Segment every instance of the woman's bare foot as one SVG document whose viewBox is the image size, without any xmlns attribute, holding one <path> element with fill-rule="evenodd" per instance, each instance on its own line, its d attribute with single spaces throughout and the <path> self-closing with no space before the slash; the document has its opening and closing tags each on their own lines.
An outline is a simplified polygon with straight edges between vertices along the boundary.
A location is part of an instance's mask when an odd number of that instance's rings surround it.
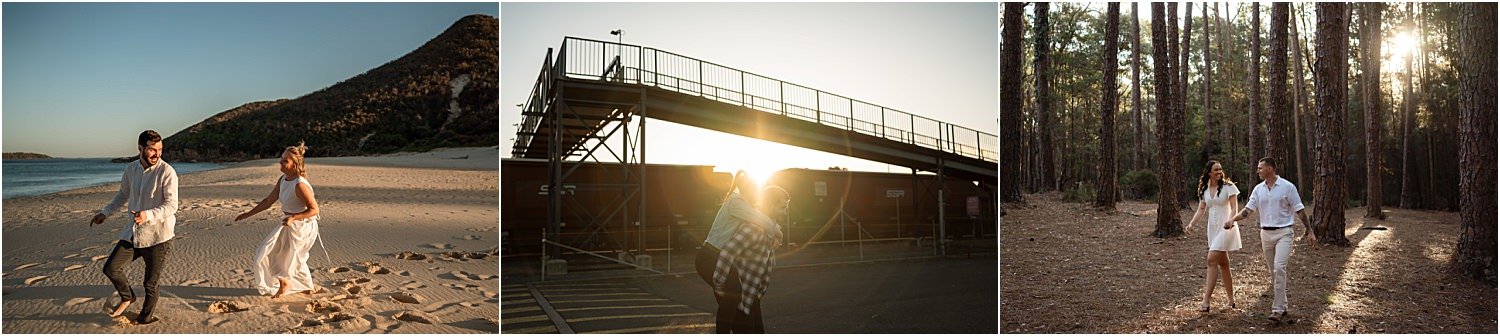
<svg viewBox="0 0 1500 336">
<path fill-rule="evenodd" d="M 277 299 L 284 295 L 286 291 L 287 285 L 287 281 L 279 279 L 279 286 L 277 292 L 270 297 L 273 299 Z"/>
<path fill-rule="evenodd" d="M 116 308 L 107 316 L 112 317 L 116 317 L 121 315 L 130 305 L 133 301 L 123 301 L 118 304 Z"/>
</svg>

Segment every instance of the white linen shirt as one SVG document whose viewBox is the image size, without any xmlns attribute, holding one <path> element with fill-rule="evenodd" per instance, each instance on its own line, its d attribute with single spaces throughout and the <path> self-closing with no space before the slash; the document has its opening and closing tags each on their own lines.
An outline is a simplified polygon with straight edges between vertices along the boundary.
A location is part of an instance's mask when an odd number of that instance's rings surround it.
<svg viewBox="0 0 1500 336">
<path fill-rule="evenodd" d="M 716 248 L 723 249 L 740 226 L 745 224 L 756 225 L 762 229 L 771 232 L 780 232 L 780 227 L 775 221 L 757 210 L 736 191 L 731 193 L 717 213 L 705 241 Z"/>
<path fill-rule="evenodd" d="M 163 160 L 144 170 L 139 160 L 135 160 L 127 165 L 122 175 L 120 188 L 114 198 L 99 212 L 107 217 L 116 212 L 124 204 L 129 211 L 142 213 L 146 219 L 140 224 L 135 223 L 133 217 L 128 214 L 127 222 L 118 239 L 131 242 L 135 248 L 147 248 L 174 238 L 175 216 L 178 206 L 178 179 L 174 169 Z"/>
<path fill-rule="evenodd" d="M 1258 184 L 1253 190 L 1245 208 L 1258 212 L 1261 228 L 1278 228 L 1289 227 L 1295 224 L 1294 219 L 1295 213 L 1305 208 L 1296 186 L 1290 182 L 1277 176 L 1269 187 L 1265 181 Z"/>
</svg>

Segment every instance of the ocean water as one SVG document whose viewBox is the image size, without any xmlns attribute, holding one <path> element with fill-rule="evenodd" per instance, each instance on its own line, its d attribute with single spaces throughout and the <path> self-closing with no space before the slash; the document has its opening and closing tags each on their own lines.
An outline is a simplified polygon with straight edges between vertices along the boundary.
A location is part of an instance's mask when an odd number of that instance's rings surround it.
<svg viewBox="0 0 1500 336">
<path fill-rule="evenodd" d="M 40 195 L 108 183 L 120 181 L 126 163 L 111 163 L 109 158 L 68 158 L 64 159 L 18 160 L 3 160 L 3 169 L 0 173 L 0 193 L 7 199 L 20 196 Z M 180 176 L 187 173 L 220 168 L 225 165 L 213 163 L 180 163 L 168 161 Z"/>
</svg>

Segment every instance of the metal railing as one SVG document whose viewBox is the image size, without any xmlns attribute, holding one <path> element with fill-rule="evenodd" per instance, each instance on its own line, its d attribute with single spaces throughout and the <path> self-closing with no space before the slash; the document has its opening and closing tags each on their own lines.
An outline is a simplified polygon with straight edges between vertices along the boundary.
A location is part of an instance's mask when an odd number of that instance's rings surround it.
<svg viewBox="0 0 1500 336">
<path fill-rule="evenodd" d="M 553 63 L 550 51 L 538 80 L 549 82 L 557 76 L 643 85 L 816 123 L 885 139 L 998 163 L 998 139 L 995 135 L 788 82 L 653 48 L 603 41 L 566 37 Z M 522 111 L 538 111 L 545 106 L 550 83 L 538 83 Z M 528 115 L 523 121 L 522 133 L 536 129 L 539 118 Z M 519 136 L 516 144 L 525 144 Z"/>
</svg>

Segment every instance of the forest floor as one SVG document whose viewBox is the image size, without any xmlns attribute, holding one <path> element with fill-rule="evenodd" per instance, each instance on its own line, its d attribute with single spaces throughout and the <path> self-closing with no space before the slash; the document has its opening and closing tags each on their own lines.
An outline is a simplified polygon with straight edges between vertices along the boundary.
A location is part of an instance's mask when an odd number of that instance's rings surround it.
<svg viewBox="0 0 1500 336">
<path fill-rule="evenodd" d="M 1348 247 L 1314 246 L 1298 241 L 1288 265 L 1289 320 L 1277 324 L 1269 320 L 1271 297 L 1269 272 L 1261 251 L 1257 219 L 1240 222 L 1243 249 L 1229 253 L 1237 308 L 1228 310 L 1222 288 L 1216 289 L 1210 313 L 1199 313 L 1205 277 L 1206 240 L 1202 222 L 1180 238 L 1152 238 L 1157 207 L 1155 203 L 1123 202 L 1113 211 L 1102 211 L 1088 204 L 1061 202 L 1061 193 L 1026 194 L 1026 204 L 1007 204 L 1000 232 L 1001 333 L 1497 333 L 1496 285 L 1462 278 L 1449 266 L 1461 230 L 1458 213 L 1421 211 L 1387 208 L 1387 220 L 1365 220 L 1363 207 L 1346 210 Z M 1192 212 L 1181 211 L 1183 221 L 1191 220 Z M 1383 227 L 1387 230 L 1370 230 L 1366 227 Z"/>
</svg>

